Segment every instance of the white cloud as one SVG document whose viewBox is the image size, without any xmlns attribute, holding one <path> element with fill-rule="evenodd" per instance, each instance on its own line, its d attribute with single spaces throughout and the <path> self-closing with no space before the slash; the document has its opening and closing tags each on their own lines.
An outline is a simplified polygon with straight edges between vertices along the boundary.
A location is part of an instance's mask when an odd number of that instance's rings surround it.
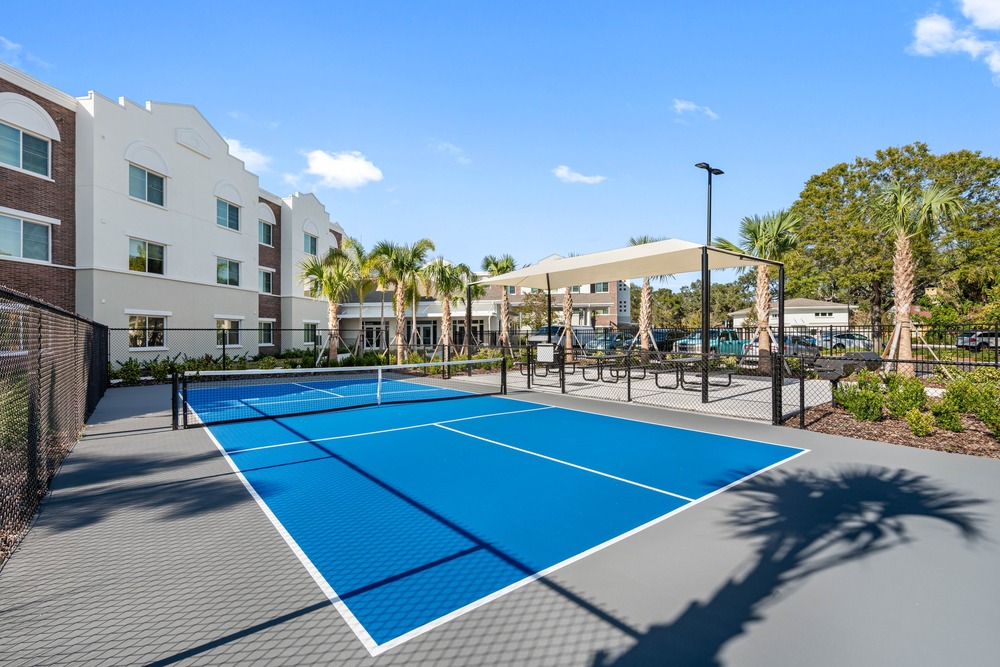
<svg viewBox="0 0 1000 667">
<path fill-rule="evenodd" d="M 28 62 L 44 69 L 50 69 L 52 65 L 36 56 L 30 52 L 24 50 L 23 45 L 15 43 L 0 35 L 0 60 L 14 67 L 19 68 L 23 68 L 22 58 Z"/>
<path fill-rule="evenodd" d="M 239 140 L 227 138 L 225 140 L 229 146 L 230 154 L 244 162 L 247 170 L 254 173 L 261 173 L 269 170 L 269 165 L 272 158 L 248 147 L 242 145 Z"/>
<path fill-rule="evenodd" d="M 673 109 L 678 115 L 682 115 L 686 113 L 698 113 L 703 114 L 714 121 L 719 118 L 718 114 L 713 111 L 708 107 L 699 105 L 691 101 L 674 99 Z"/>
<path fill-rule="evenodd" d="M 970 19 L 975 27 L 982 29 L 1000 30 L 1000 3 L 995 0 L 962 0 L 962 10 L 963 15 Z"/>
<path fill-rule="evenodd" d="M 381 181 L 383 177 L 382 171 L 360 153 L 355 151 L 347 151 L 336 153 L 331 153 L 321 150 L 314 150 L 306 153 L 307 168 L 299 174 L 287 174 L 283 177 L 287 183 L 297 187 L 306 177 L 319 177 L 311 186 L 318 188 L 351 189 L 359 188 L 369 183 Z"/>
<path fill-rule="evenodd" d="M 606 176 L 585 176 L 577 172 L 572 171 L 567 165 L 561 165 L 552 170 L 552 173 L 561 181 L 565 183 L 573 183 L 596 184 L 600 183 L 606 180 Z"/>
<path fill-rule="evenodd" d="M 993 82 L 1000 87 L 1000 42 L 984 39 L 979 32 L 983 29 L 1000 28 L 1000 4 L 995 0 L 963 0 L 962 12 L 973 21 L 971 27 L 959 27 L 949 18 L 939 14 L 931 14 L 918 20 L 914 27 L 914 40 L 907 49 L 910 54 L 928 57 L 948 53 L 964 53 L 976 60 L 983 60 L 993 75 Z"/>
<path fill-rule="evenodd" d="M 463 149 L 449 142 L 439 142 L 435 144 L 432 144 L 432 148 L 438 152 L 452 156 L 459 164 L 466 165 L 471 164 L 471 159 L 466 156 Z"/>
</svg>

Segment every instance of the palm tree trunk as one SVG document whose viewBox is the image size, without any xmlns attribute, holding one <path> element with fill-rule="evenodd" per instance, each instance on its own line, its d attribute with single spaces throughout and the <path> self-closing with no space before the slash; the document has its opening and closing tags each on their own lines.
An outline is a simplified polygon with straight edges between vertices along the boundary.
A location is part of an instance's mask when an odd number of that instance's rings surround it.
<svg viewBox="0 0 1000 667">
<path fill-rule="evenodd" d="M 396 324 L 397 328 L 395 340 L 396 340 L 396 350 L 397 364 L 404 364 L 404 342 L 403 338 L 405 329 L 405 296 L 402 290 L 401 285 L 397 285 L 394 294 L 394 305 Z"/>
<path fill-rule="evenodd" d="M 339 304 L 331 300 L 328 303 L 328 319 L 329 323 L 328 336 L 328 366 L 333 366 L 334 362 L 337 358 L 337 353 L 339 346 L 340 335 L 339 334 L 339 318 L 338 316 Z"/>
<path fill-rule="evenodd" d="M 564 295 L 563 303 L 564 337 L 565 359 L 568 363 L 573 361 L 573 344 L 572 313 L 573 301 L 570 287 L 566 287 Z"/>
<path fill-rule="evenodd" d="M 642 351 L 641 356 L 643 363 L 648 362 L 651 339 L 651 315 L 652 293 L 650 278 L 646 277 L 643 281 L 640 304 L 639 323 L 640 346 Z"/>
<path fill-rule="evenodd" d="M 501 329 L 499 341 L 502 353 L 505 348 L 511 355 L 513 355 L 509 339 L 509 302 L 506 288 L 504 285 L 501 297 Z"/>
<path fill-rule="evenodd" d="M 450 358 L 451 352 L 453 352 L 451 338 L 451 309 L 450 298 L 445 294 L 442 300 L 442 327 L 443 329 L 441 338 L 443 355 L 446 355 L 445 358 Z"/>
<path fill-rule="evenodd" d="M 378 337 L 380 341 L 379 346 L 385 345 L 386 349 L 388 349 L 388 341 L 386 333 L 385 318 L 385 286 L 382 286 L 380 308 L 380 327 Z M 386 338 L 382 338 L 384 334 Z"/>
<path fill-rule="evenodd" d="M 769 326 L 770 310 L 770 290 L 769 271 L 767 265 L 758 265 L 756 271 L 756 311 L 758 335 L 758 369 L 763 372 L 770 372 L 770 362 L 771 342 Z"/>
<path fill-rule="evenodd" d="M 893 262 L 894 268 L 893 279 L 894 297 L 896 313 L 896 328 L 898 332 L 898 359 L 905 362 L 913 359 L 910 313 L 913 297 L 913 277 L 914 271 L 910 239 L 905 230 L 900 229 L 897 234 Z M 913 364 L 903 363 L 898 365 L 897 372 L 901 375 L 912 378 L 915 374 Z"/>
<path fill-rule="evenodd" d="M 414 350 L 419 340 L 417 328 L 417 316 L 418 294 L 417 289 L 415 284 L 411 316 L 411 331 L 410 344 Z"/>
</svg>

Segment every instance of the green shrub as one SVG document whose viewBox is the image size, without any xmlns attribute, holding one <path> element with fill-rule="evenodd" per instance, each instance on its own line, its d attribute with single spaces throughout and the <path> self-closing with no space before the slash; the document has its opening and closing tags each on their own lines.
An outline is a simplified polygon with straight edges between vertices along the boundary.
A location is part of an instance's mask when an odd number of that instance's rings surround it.
<svg viewBox="0 0 1000 667">
<path fill-rule="evenodd" d="M 136 383 L 141 379 L 142 373 L 142 369 L 137 359 L 130 357 L 126 362 L 119 362 L 119 368 L 117 374 L 119 379 L 124 383 Z"/>
<path fill-rule="evenodd" d="M 996 438 L 1000 439 L 1000 389 L 992 385 L 987 385 L 982 388 L 980 396 L 981 400 L 975 408 L 974 414 L 989 427 Z"/>
<path fill-rule="evenodd" d="M 173 360 L 169 359 L 160 359 L 158 356 L 148 363 L 148 367 L 149 375 L 156 381 L 163 381 L 167 380 L 175 365 Z"/>
<path fill-rule="evenodd" d="M 259 359 L 257 363 L 258 369 L 268 370 L 276 368 L 277 364 L 277 360 L 273 357 L 269 356 L 264 356 Z"/>
<path fill-rule="evenodd" d="M 882 393 L 882 382 L 878 373 L 865 369 L 861 369 L 855 374 L 857 389 L 861 391 L 868 391 Z"/>
<path fill-rule="evenodd" d="M 886 407 L 890 417 L 899 418 L 903 416 L 913 409 L 921 410 L 925 407 L 927 399 L 923 384 L 918 378 L 904 377 L 892 372 L 886 379 L 887 392 L 886 397 Z"/>
<path fill-rule="evenodd" d="M 935 419 L 931 413 L 924 412 L 917 408 L 912 408 L 903 416 L 909 425 L 912 433 L 917 436 L 922 437 L 928 436 L 933 432 Z"/>
<path fill-rule="evenodd" d="M 955 432 L 962 432 L 964 429 L 959 411 L 954 401 L 950 399 L 945 395 L 941 400 L 935 401 L 930 404 L 930 410 L 934 417 L 937 426 L 948 431 Z"/>
<path fill-rule="evenodd" d="M 884 396 L 881 390 L 874 390 L 867 388 L 861 388 L 860 384 L 843 387 L 837 387 L 833 393 L 835 401 L 859 421 L 875 421 L 881 418 L 884 405 Z"/>
</svg>

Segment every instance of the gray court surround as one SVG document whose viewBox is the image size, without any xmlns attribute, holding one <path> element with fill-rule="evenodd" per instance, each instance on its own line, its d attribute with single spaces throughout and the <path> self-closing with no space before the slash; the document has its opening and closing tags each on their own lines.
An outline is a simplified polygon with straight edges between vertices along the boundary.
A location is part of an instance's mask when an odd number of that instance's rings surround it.
<svg viewBox="0 0 1000 667">
<path fill-rule="evenodd" d="M 559 395 L 518 392 L 514 398 L 805 448 L 812 451 L 372 659 L 228 467 L 203 430 L 170 431 L 166 386 L 109 390 L 91 419 L 84 437 L 65 462 L 31 531 L 0 573 L 0 663 L 7 665 L 98 664 L 572 665 L 994 665 L 1000 652 L 996 622 L 1000 583 L 1000 462 L 831 436 L 718 417 Z"/>
</svg>

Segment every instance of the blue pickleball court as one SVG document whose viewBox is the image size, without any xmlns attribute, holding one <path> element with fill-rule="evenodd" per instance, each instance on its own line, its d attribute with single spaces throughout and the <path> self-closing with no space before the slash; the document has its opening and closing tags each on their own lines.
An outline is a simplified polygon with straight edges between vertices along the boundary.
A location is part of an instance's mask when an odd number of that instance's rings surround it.
<svg viewBox="0 0 1000 667">
<path fill-rule="evenodd" d="M 213 438 L 294 551 L 372 654 L 377 654 L 666 517 L 733 484 L 801 454 L 804 450 L 491 396 L 471 400 L 391 405 L 209 426 Z M 207 394 L 204 406 L 218 406 L 218 399 Z M 196 397 L 191 409 L 200 411 Z"/>
</svg>

